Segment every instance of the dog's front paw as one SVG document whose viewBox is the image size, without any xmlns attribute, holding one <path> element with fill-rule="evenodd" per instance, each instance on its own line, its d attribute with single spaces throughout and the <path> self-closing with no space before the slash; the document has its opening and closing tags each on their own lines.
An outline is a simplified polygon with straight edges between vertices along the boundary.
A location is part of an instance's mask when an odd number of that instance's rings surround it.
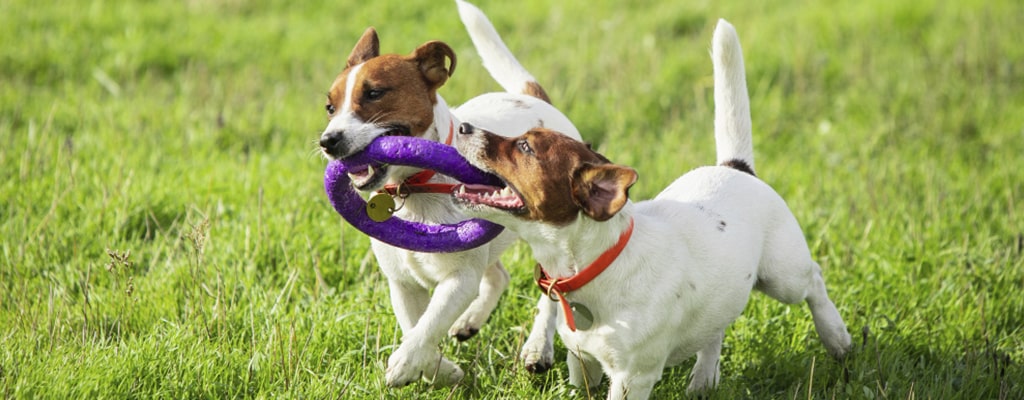
<svg viewBox="0 0 1024 400">
<path fill-rule="evenodd" d="M 546 372 L 552 368 L 553 364 L 553 360 L 550 359 L 546 360 L 540 359 L 533 361 L 526 361 L 524 358 L 525 366 L 526 370 L 531 373 L 536 374 L 541 374 Z"/>
<path fill-rule="evenodd" d="M 459 382 L 464 375 L 463 371 L 452 362 L 442 357 L 438 352 L 431 349 L 419 350 L 412 350 L 405 346 L 401 346 L 389 359 L 385 376 L 387 385 L 393 387 L 400 387 L 405 386 L 423 378 L 435 385 L 442 386 L 450 385 Z"/>
<path fill-rule="evenodd" d="M 450 328 L 448 332 L 450 336 L 454 337 L 460 341 L 465 341 L 476 335 L 486 321 L 489 315 L 491 310 L 480 305 L 481 300 L 478 299 L 471 304 L 469 308 L 462 314 Z"/>
<path fill-rule="evenodd" d="M 428 375 L 425 377 L 433 386 L 438 387 L 450 386 L 458 383 L 464 378 L 464 373 L 458 365 L 451 361 L 441 356 L 438 367 L 435 374 Z"/>
<path fill-rule="evenodd" d="M 545 343 L 537 343 L 529 342 L 524 345 L 519 357 L 523 360 L 526 370 L 532 373 L 537 374 L 547 372 L 553 365 L 553 346 L 549 346 Z"/>
<path fill-rule="evenodd" d="M 462 342 L 467 340 L 473 337 L 479 332 L 479 328 L 470 326 L 464 326 L 460 328 L 454 325 L 449 331 L 449 335 L 455 337 L 458 341 Z"/>
<path fill-rule="evenodd" d="M 468 310 L 461 315 L 457 321 L 453 324 L 449 330 L 449 336 L 455 337 L 458 341 L 463 342 L 475 336 L 479 331 L 486 319 L 486 314 L 482 317 L 480 316 L 478 311 L 471 306 Z"/>
</svg>

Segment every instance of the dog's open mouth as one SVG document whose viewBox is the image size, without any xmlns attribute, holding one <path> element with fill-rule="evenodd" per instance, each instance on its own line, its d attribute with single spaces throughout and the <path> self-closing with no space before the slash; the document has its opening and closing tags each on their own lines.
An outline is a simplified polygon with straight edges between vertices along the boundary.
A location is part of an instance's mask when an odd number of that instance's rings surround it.
<svg viewBox="0 0 1024 400">
<path fill-rule="evenodd" d="M 516 190 L 509 185 L 502 187 L 474 184 L 460 184 L 454 190 L 453 195 L 457 201 L 467 205 L 477 205 L 490 207 L 517 213 L 525 211 L 525 204 L 522 198 Z"/>
<path fill-rule="evenodd" d="M 348 176 L 356 189 L 363 191 L 375 189 L 387 176 L 387 165 L 382 164 L 374 166 L 370 164 L 348 171 Z"/>
<path fill-rule="evenodd" d="M 364 191 L 371 191 L 376 189 L 387 178 L 388 164 L 378 164 L 376 165 L 369 165 L 358 167 L 348 171 L 348 175 L 353 185 L 357 190 Z M 409 136 L 409 128 L 401 125 L 392 125 L 387 127 L 388 130 L 379 137 L 396 136 Z"/>
</svg>

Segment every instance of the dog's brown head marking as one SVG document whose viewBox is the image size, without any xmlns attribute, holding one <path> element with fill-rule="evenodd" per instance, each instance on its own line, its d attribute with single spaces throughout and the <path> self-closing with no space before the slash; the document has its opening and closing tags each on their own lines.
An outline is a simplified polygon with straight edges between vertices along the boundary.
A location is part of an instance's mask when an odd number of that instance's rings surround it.
<svg viewBox="0 0 1024 400">
<path fill-rule="evenodd" d="M 611 163 L 608 159 L 591 149 L 589 145 L 549 129 L 535 128 L 518 137 L 507 138 L 465 125 L 459 129 L 462 134 L 482 135 L 474 149 L 462 149 L 474 152 L 466 156 L 478 166 L 499 176 L 508 184 L 509 188 L 502 191 L 492 188 L 494 192 L 481 196 L 477 193 L 455 194 L 463 202 L 495 208 L 502 208 L 515 214 L 519 218 L 561 225 L 571 223 L 582 213 L 597 221 L 607 220 L 617 213 L 627 202 L 629 189 L 637 179 L 637 173 L 631 168 Z M 519 197 L 513 201 L 506 198 L 513 195 Z"/>
<path fill-rule="evenodd" d="M 339 111 L 348 110 L 364 123 L 384 122 L 405 128 L 403 134 L 416 135 L 423 133 L 433 121 L 433 106 L 436 102 L 436 90 L 444 84 L 454 71 L 456 63 L 455 52 L 447 45 L 437 40 L 425 43 L 406 56 L 390 54 L 380 55 L 378 35 L 373 28 L 368 28 L 359 40 L 348 57 L 346 68 L 335 80 L 328 94 L 328 117 Z"/>
<path fill-rule="evenodd" d="M 321 140 L 321 145 L 329 156 L 344 157 L 359 150 L 382 132 L 389 135 L 423 136 L 434 122 L 434 107 L 437 103 L 437 91 L 447 80 L 455 70 L 456 58 L 454 51 L 445 43 L 437 41 L 426 42 L 407 55 L 380 54 L 380 45 L 376 31 L 371 27 L 365 31 L 348 56 L 345 69 L 337 76 L 328 93 L 325 107 L 330 123 Z"/>
<path fill-rule="evenodd" d="M 407 55 L 381 54 L 377 32 L 371 27 L 364 32 L 346 59 L 345 69 L 335 79 L 328 92 L 325 107 L 329 121 L 319 140 L 324 155 L 330 159 L 343 159 L 360 151 L 379 136 L 394 135 L 425 137 L 439 130 L 433 129 L 435 112 L 439 99 L 436 92 L 453 73 L 456 63 L 455 53 L 448 45 L 437 41 L 426 42 Z M 348 171 L 353 184 L 359 190 L 376 190 L 389 179 L 404 179 L 386 165 L 374 165 L 373 168 Z M 404 173 L 410 169 L 397 169 Z"/>
</svg>

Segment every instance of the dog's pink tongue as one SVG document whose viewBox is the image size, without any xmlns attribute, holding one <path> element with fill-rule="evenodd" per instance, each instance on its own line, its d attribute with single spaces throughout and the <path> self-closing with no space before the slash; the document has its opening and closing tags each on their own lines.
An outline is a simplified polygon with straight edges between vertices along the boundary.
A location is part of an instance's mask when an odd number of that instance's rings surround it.
<svg viewBox="0 0 1024 400">
<path fill-rule="evenodd" d="M 367 175 L 369 170 L 369 166 L 368 165 L 364 165 L 352 169 L 346 172 L 350 175 L 355 176 L 363 176 Z"/>
<path fill-rule="evenodd" d="M 358 187 L 364 184 L 373 178 L 374 172 L 372 168 L 368 165 L 362 166 L 349 171 L 347 173 L 353 184 Z"/>
</svg>

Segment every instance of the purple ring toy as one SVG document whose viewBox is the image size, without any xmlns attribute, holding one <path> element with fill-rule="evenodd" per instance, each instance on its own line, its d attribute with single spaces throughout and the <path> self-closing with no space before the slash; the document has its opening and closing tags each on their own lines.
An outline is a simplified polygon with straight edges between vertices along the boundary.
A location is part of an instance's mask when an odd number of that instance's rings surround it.
<svg viewBox="0 0 1024 400">
<path fill-rule="evenodd" d="M 429 224 L 405 221 L 393 216 L 381 222 L 374 221 L 366 214 L 366 202 L 352 186 L 347 171 L 361 166 L 386 164 L 410 166 L 433 170 L 466 183 L 504 186 L 501 180 L 472 166 L 452 147 L 441 143 L 413 137 L 386 136 L 375 139 L 363 151 L 343 160 L 336 160 L 329 163 L 325 172 L 324 182 L 327 195 L 333 207 L 345 220 L 362 232 L 383 242 L 412 251 L 435 253 L 464 251 L 483 245 L 501 233 L 504 227 L 482 219 L 471 219 L 454 224 Z"/>
</svg>

